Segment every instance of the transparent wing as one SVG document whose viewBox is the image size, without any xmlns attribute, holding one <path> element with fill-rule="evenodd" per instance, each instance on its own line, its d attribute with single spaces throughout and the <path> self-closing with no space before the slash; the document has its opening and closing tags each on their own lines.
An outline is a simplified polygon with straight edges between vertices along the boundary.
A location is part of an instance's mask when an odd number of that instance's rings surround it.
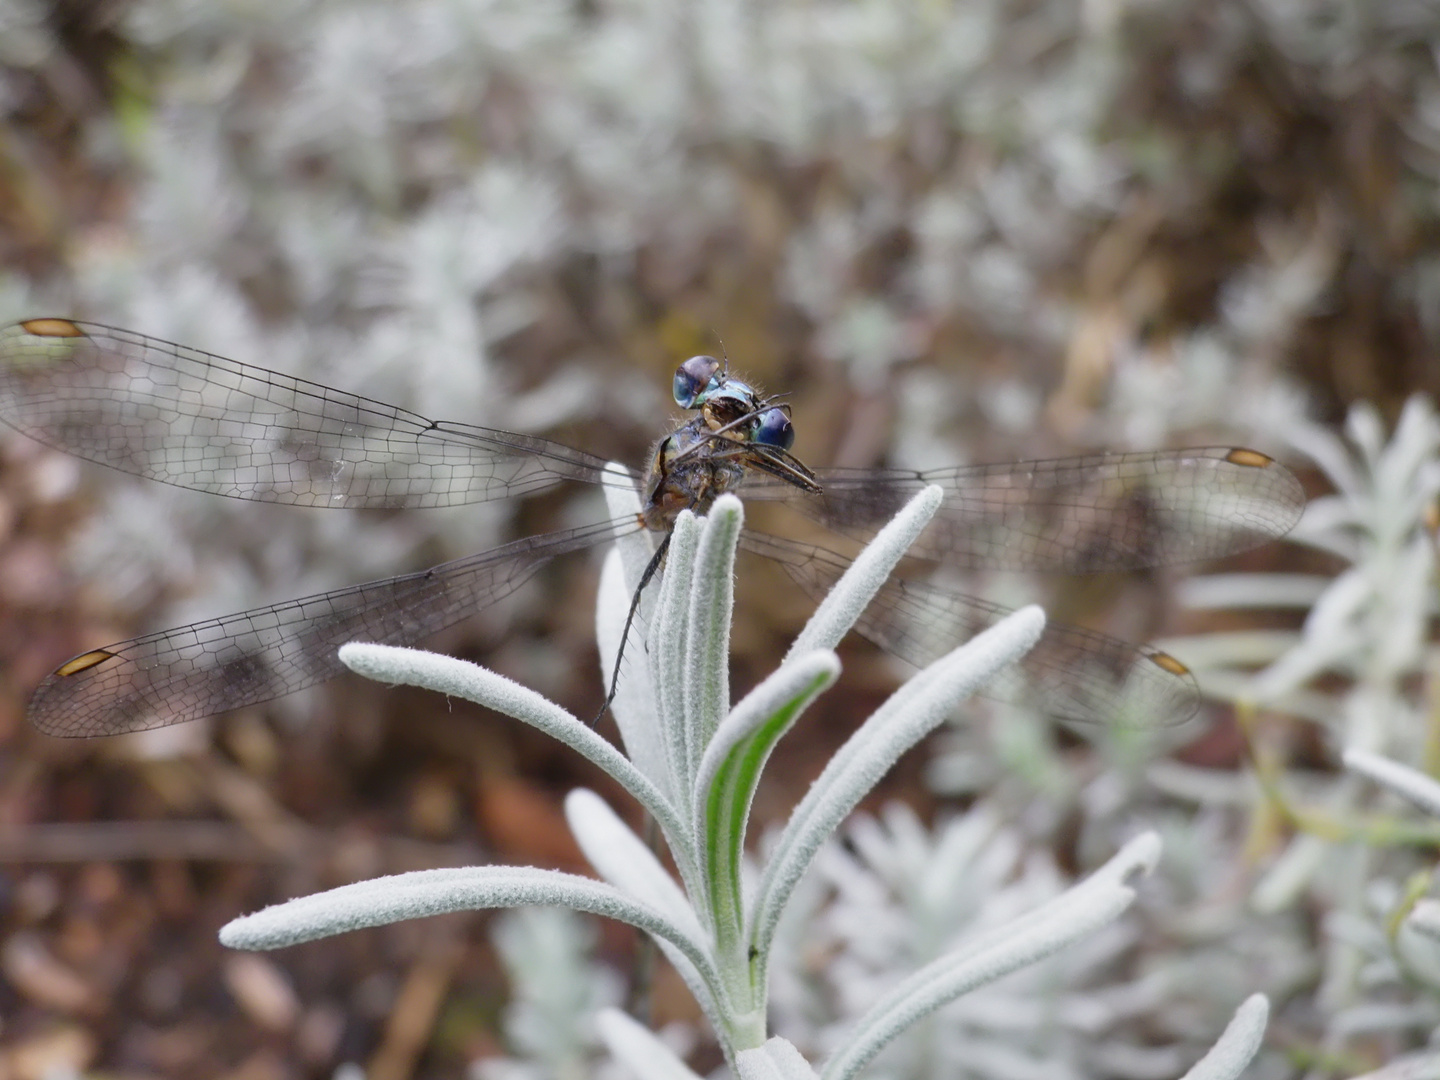
<svg viewBox="0 0 1440 1080">
<path fill-rule="evenodd" d="M 912 471 L 893 469 L 834 469 L 817 471 L 823 495 L 803 496 L 768 478 L 757 478 L 744 488 L 747 498 L 785 499 L 806 515 L 837 532 L 862 538 L 871 535 L 923 487 L 936 483 L 946 491 L 942 507 L 911 553 L 959 567 L 1084 573 L 1190 562 L 1244 550 L 1286 534 L 1298 520 L 1306 500 L 1298 479 L 1283 466 L 1257 451 L 1226 447 L 1138 453 L 1107 453 L 1051 460 Z"/>
<path fill-rule="evenodd" d="M 241 499 L 311 506 L 400 508 L 446 506 L 519 496 L 568 480 L 615 484 L 602 459 L 542 438 L 447 422 L 437 422 L 391 405 L 125 330 L 64 319 L 32 319 L 0 328 L 0 421 L 49 446 L 125 472 L 184 487 Z"/>
<path fill-rule="evenodd" d="M 267 701 L 332 678 L 343 669 L 335 654 L 340 645 L 352 641 L 407 645 L 454 624 L 515 590 L 549 560 L 559 555 L 591 547 L 641 528 L 637 519 L 626 518 L 577 529 L 531 537 L 417 573 L 364 584 L 147 635 L 77 656 L 48 676 L 33 695 L 28 716 L 43 733 L 62 737 L 104 736 L 161 727 Z"/>
<path fill-rule="evenodd" d="M 999 673 L 979 691 L 994 699 L 1030 706 L 1056 719 L 1115 727 L 1152 729 L 1178 725 L 1193 717 L 1199 706 L 1199 688 L 1191 672 L 1169 654 L 1078 627 L 1049 622 L 1039 642 L 1018 664 Z M 892 577 L 886 581 L 857 623 L 856 630 L 881 648 L 921 668 L 1011 613 L 1007 609 L 980 599 L 927 584 Z M 743 548 L 777 561 L 811 598 L 819 602 L 849 565 L 848 560 L 823 548 L 747 531 L 742 538 Z"/>
</svg>

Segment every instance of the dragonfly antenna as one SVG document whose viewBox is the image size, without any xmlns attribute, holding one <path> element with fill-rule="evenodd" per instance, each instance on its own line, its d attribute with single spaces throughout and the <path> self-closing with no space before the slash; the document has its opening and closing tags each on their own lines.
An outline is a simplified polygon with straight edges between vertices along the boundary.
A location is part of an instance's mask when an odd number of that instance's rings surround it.
<svg viewBox="0 0 1440 1080">
<path fill-rule="evenodd" d="M 712 328 L 712 332 L 715 336 L 719 345 L 722 356 L 723 368 L 723 378 L 728 380 L 729 376 L 728 357 L 723 340 L 718 330 Z"/>
</svg>

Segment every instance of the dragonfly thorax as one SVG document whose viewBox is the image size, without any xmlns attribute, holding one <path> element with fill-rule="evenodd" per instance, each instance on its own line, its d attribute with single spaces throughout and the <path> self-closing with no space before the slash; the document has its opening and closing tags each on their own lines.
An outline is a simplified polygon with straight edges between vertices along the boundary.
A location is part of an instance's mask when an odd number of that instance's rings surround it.
<svg viewBox="0 0 1440 1080">
<path fill-rule="evenodd" d="M 687 509 L 701 515 L 705 514 L 718 496 L 737 488 L 746 475 L 747 460 L 740 448 L 725 445 L 737 441 L 714 433 L 702 414 L 688 421 L 659 441 L 653 452 L 642 485 L 642 522 L 648 529 L 668 533 L 680 511 Z"/>
</svg>

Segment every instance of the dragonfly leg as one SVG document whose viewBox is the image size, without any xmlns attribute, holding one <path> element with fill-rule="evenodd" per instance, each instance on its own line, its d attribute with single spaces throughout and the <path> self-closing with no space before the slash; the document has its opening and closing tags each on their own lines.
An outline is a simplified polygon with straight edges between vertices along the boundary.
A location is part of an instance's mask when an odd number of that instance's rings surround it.
<svg viewBox="0 0 1440 1080">
<path fill-rule="evenodd" d="M 637 613 L 643 592 L 658 570 L 664 559 L 672 534 L 667 532 L 656 549 L 644 570 L 634 593 L 624 626 L 609 687 L 605 700 L 589 726 L 595 727 L 613 702 L 617 692 L 625 644 Z"/>
</svg>

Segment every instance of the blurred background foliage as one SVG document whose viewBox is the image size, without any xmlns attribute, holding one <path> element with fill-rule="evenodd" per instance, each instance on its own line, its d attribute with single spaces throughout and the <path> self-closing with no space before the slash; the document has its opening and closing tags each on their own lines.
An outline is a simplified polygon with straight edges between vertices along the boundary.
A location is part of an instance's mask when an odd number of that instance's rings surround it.
<svg viewBox="0 0 1440 1080">
<path fill-rule="evenodd" d="M 1280 1006 L 1260 1075 L 1350 1076 L 1427 1047 L 1440 1012 L 1434 981 L 1393 951 L 1388 919 L 1433 860 L 1433 836 L 1386 847 L 1309 830 L 1276 789 L 1290 779 L 1337 817 L 1396 808 L 1334 775 L 1333 745 L 1345 741 L 1435 766 L 1433 540 L 1420 531 L 1435 451 L 1433 412 L 1415 402 L 1389 459 L 1381 451 L 1412 395 L 1440 391 L 1440 7 L 1428 0 L 685 0 L 119 0 L 66 3 L 0 0 L 0 320 L 55 313 L 111 322 L 451 419 L 539 433 L 635 464 L 671 416 L 669 374 L 683 356 L 724 349 L 738 369 L 794 403 L 799 455 L 813 465 L 936 464 L 1233 440 L 1281 456 L 1340 499 L 1297 548 L 1272 545 L 1176 598 L 1169 573 L 1094 582 L 972 582 L 1009 604 L 1043 596 L 1057 614 L 1136 639 L 1183 633 L 1215 705 L 1164 746 L 1080 742 L 1026 717 L 982 707 L 890 783 L 922 813 L 868 824 L 815 887 L 820 945 L 800 943 L 775 1007 L 785 1033 L 817 1054 L 854 997 L 808 964 L 860 948 L 875 919 L 915 919 L 928 860 L 881 855 L 937 847 L 965 821 L 971 845 L 939 870 L 1001 845 L 988 873 L 949 876 L 949 905 L 922 925 L 951 934 L 1003 896 L 1046 897 L 1141 825 L 1162 824 L 1168 849 L 1147 917 L 1041 983 L 1022 987 L 1030 1009 L 976 1005 L 926 1052 L 897 1053 L 886 1076 L 1176 1076 L 1253 989 Z M 530 1008 L 522 1037 L 504 1000 L 540 1002 L 562 944 L 623 972 L 633 943 L 625 933 L 514 929 L 492 945 L 480 919 L 371 932 L 264 959 L 223 955 L 217 925 L 265 902 L 380 871 L 494 859 L 576 868 L 557 795 L 595 777 L 521 731 L 438 702 L 346 683 L 252 713 L 101 744 L 56 744 L 24 727 L 24 696 L 61 657 L 135 633 L 398 572 L 602 514 L 590 493 L 411 515 L 355 515 L 240 504 L 128 480 L 9 437 L 0 441 L 0 894 L 0 1037 L 11 1076 L 72 1064 L 127 1075 L 323 1076 L 356 1062 L 371 1076 L 450 1075 L 474 1060 L 529 1076 L 586 1075 L 594 1040 L 570 1029 L 612 991 L 557 989 L 563 1006 Z M 590 634 L 593 563 L 574 558 L 444 642 L 589 715 L 603 696 Z M 844 655 L 851 693 L 824 703 L 787 747 L 761 810 L 778 815 L 895 678 L 888 662 L 861 645 Z M 1328 624 L 1297 630 L 1328 576 L 1352 568 L 1351 605 L 1406 602 L 1379 663 Z M 764 672 L 807 609 L 799 597 L 764 589 L 743 602 L 736 637 L 741 684 Z M 1259 692 L 1269 802 L 1246 772 L 1246 742 L 1223 700 L 1245 695 L 1247 670 L 1288 657 Z M 688 1023 L 683 994 L 661 991 L 656 1022 Z M 880 984 L 906 948 L 861 963 Z M 983 818 L 952 819 L 955 798 L 983 800 Z"/>
</svg>

